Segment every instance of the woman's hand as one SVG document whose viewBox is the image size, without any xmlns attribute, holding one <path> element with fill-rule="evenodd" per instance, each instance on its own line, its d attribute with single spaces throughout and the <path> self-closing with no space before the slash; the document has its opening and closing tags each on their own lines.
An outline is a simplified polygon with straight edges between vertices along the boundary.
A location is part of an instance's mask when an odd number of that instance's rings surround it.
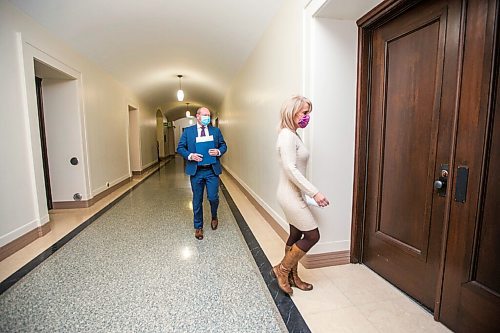
<svg viewBox="0 0 500 333">
<path fill-rule="evenodd" d="M 329 201 L 327 199 L 322 193 L 318 192 L 313 198 L 320 207 L 325 207 L 329 205 Z"/>
</svg>

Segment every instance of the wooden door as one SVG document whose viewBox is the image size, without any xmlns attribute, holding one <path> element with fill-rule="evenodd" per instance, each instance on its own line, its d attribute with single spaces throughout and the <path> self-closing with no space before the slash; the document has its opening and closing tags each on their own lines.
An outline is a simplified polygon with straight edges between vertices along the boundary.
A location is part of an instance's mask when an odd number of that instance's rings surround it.
<svg viewBox="0 0 500 333">
<path fill-rule="evenodd" d="M 387 0 L 360 20 L 360 62 L 358 80 L 358 102 L 353 219 L 352 261 L 361 261 L 430 308 L 435 304 L 435 317 L 457 332 L 500 332 L 500 129 L 500 3 L 496 0 L 459 0 L 437 1 Z M 449 171 L 446 191 L 436 192 L 431 186 L 447 164 Z"/>
<path fill-rule="evenodd" d="M 458 49 L 460 34 L 461 1 L 449 0 L 424 1 L 409 9 L 402 8 L 397 16 L 374 27 L 371 32 L 371 57 L 368 77 L 370 81 L 367 86 L 369 106 L 367 144 L 365 228 L 363 246 L 363 262 L 382 276 L 430 308 L 434 308 L 443 233 L 443 223 L 447 189 L 443 189 L 440 193 L 434 190 L 433 183 L 450 164 L 450 151 L 453 135 L 452 125 L 456 109 L 456 98 L 458 70 Z"/>
<path fill-rule="evenodd" d="M 500 53 L 498 49 L 499 37 L 499 0 L 468 1 L 462 81 L 459 103 L 459 111 L 453 181 L 453 190 L 451 196 L 449 227 L 447 237 L 441 305 L 439 319 L 456 332 L 500 332 L 500 86 L 499 81 Z"/>
</svg>

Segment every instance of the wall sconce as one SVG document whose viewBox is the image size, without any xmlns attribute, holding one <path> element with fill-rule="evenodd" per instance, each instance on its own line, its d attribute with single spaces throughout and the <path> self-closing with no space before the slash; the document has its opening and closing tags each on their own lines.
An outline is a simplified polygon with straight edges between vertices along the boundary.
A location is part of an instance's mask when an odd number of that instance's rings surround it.
<svg viewBox="0 0 500 333">
<path fill-rule="evenodd" d="M 188 110 L 188 105 L 191 103 L 187 102 L 186 103 L 186 112 L 185 114 L 187 118 L 190 118 L 191 117 L 189 109 Z"/>
<path fill-rule="evenodd" d="M 179 79 L 179 90 L 177 92 L 177 97 L 178 101 L 183 101 L 184 97 L 184 93 L 182 89 L 181 82 L 181 78 L 182 80 L 183 75 L 177 75 L 177 76 Z"/>
</svg>

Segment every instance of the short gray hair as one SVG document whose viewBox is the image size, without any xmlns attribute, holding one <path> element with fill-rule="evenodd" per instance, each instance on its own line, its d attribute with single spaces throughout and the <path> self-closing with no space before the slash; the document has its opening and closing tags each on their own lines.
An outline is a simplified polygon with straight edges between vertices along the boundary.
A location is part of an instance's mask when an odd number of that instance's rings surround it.
<svg viewBox="0 0 500 333">
<path fill-rule="evenodd" d="M 202 109 L 207 109 L 210 113 L 210 110 L 206 107 L 203 106 L 203 107 L 198 108 L 196 112 L 196 114 L 199 114 Z"/>
</svg>

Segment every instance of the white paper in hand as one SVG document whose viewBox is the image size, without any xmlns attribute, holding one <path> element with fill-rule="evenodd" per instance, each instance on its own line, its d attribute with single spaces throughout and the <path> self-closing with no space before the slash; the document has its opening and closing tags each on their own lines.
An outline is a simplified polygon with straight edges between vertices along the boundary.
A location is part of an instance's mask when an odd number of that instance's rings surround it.
<svg viewBox="0 0 500 333">
<path fill-rule="evenodd" d="M 304 198 L 307 205 L 319 207 L 318 203 L 312 198 L 310 196 L 306 195 L 304 195 Z"/>
</svg>

